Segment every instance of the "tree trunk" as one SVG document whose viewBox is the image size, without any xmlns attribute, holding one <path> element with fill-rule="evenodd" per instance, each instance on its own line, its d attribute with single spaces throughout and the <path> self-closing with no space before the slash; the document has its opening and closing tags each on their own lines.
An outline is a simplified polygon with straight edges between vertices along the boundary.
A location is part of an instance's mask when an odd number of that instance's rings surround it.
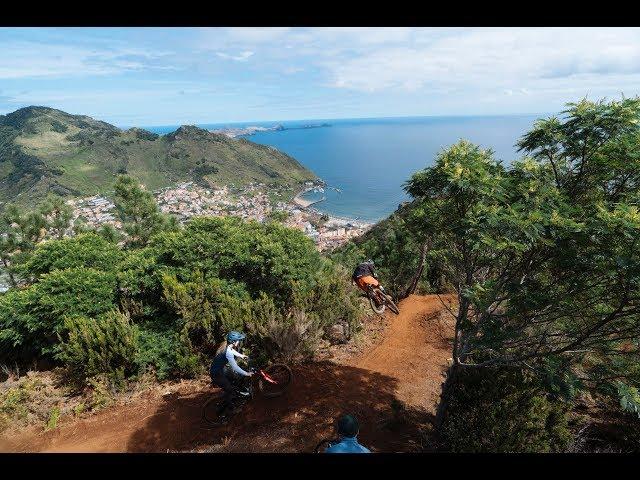
<svg viewBox="0 0 640 480">
<path fill-rule="evenodd" d="M 453 392 L 453 387 L 455 384 L 461 368 L 454 360 L 454 363 L 448 368 L 446 378 L 443 384 L 439 402 L 437 407 L 435 421 L 435 426 L 436 432 L 440 430 L 443 424 L 445 416 L 449 407 Z"/>
<path fill-rule="evenodd" d="M 402 298 L 405 298 L 414 293 L 416 289 L 423 272 L 426 259 L 426 255 L 428 250 L 428 244 L 426 241 L 421 248 L 421 253 L 420 262 L 417 270 L 415 275 L 405 293 Z"/>
</svg>

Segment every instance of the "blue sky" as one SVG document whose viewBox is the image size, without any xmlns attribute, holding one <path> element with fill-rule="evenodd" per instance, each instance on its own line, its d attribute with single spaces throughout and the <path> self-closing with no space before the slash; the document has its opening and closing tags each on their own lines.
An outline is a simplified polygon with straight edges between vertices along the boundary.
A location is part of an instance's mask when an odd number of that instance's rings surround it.
<svg viewBox="0 0 640 480">
<path fill-rule="evenodd" d="M 640 28 L 277 28 L 0 28 L 0 115 L 28 105 L 46 105 L 73 113 L 89 115 L 121 126 L 142 126 L 299 119 L 438 115 L 462 115 L 536 113 L 560 111 L 565 103 L 587 96 L 592 99 L 640 94 Z"/>
</svg>

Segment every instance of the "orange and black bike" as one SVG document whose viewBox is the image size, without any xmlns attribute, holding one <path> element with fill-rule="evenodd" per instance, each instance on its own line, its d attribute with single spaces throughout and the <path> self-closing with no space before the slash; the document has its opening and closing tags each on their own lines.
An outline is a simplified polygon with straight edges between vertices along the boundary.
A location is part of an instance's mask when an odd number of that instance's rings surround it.
<svg viewBox="0 0 640 480">
<path fill-rule="evenodd" d="M 375 313 L 382 315 L 384 313 L 387 307 L 398 316 L 399 310 L 397 306 L 394 302 L 391 296 L 386 293 L 381 285 L 375 286 L 371 284 L 367 284 L 366 289 L 366 293 L 370 303 L 371 307 Z"/>
</svg>

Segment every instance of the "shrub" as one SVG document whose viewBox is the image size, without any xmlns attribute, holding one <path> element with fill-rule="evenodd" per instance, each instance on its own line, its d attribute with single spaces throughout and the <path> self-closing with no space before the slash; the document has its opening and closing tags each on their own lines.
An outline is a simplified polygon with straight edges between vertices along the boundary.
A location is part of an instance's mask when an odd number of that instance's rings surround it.
<svg viewBox="0 0 640 480">
<path fill-rule="evenodd" d="M 529 373 L 513 369 L 487 371 L 483 370 L 459 372 L 452 386 L 450 402 L 439 433 L 447 448 L 455 452 L 553 452 L 562 451 L 568 446 L 571 439 L 566 417 L 566 408 L 562 403 L 548 399 Z"/>
<path fill-rule="evenodd" d="M 60 407 L 56 406 L 51 409 L 45 428 L 45 430 L 51 430 L 56 428 L 60 417 L 61 413 Z"/>
<path fill-rule="evenodd" d="M 37 277 L 55 270 L 83 267 L 104 271 L 114 271 L 122 255 L 117 245 L 94 233 L 85 233 L 76 237 L 47 241 L 39 244 L 31 254 L 27 262 L 21 266 L 20 271 L 25 274 Z"/>
<path fill-rule="evenodd" d="M 195 218 L 190 221 L 182 231 L 158 235 L 151 242 L 157 254 L 157 262 L 166 267 L 181 281 L 189 280 L 195 270 L 201 271 L 206 279 L 214 277 L 231 282 L 242 283 L 255 299 L 262 291 L 271 296 L 281 305 L 287 305 L 293 296 L 293 289 L 296 284 L 309 288 L 313 282 L 315 273 L 321 265 L 321 259 L 312 242 L 302 232 L 288 228 L 274 222 L 263 224 L 253 221 L 246 221 L 236 218 Z"/>
<path fill-rule="evenodd" d="M 67 366 L 75 379 L 84 384 L 88 378 L 101 374 L 105 374 L 113 381 L 119 381 L 125 376 L 134 372 L 135 358 L 138 347 L 137 331 L 131 324 L 128 317 L 116 311 L 112 311 L 95 319 L 80 316 L 64 318 L 64 326 L 69 335 L 60 345 L 57 357 L 61 362 Z"/>
<path fill-rule="evenodd" d="M 14 288 L 0 296 L 0 363 L 26 362 L 39 353 L 39 348 L 42 344 L 42 339 L 39 334 L 39 330 L 33 327 L 38 323 L 36 317 L 30 313 L 31 307 L 38 301 L 32 289 L 20 289 Z"/>
<path fill-rule="evenodd" d="M 155 373 L 157 379 L 161 381 L 176 375 L 178 370 L 176 355 L 178 349 L 179 341 L 178 335 L 174 332 L 169 330 L 157 331 L 140 328 L 138 338 L 138 350 L 135 360 L 138 372 L 142 372 L 151 368 Z"/>
<path fill-rule="evenodd" d="M 290 363 L 310 358 L 315 351 L 323 332 L 319 322 L 317 316 L 308 314 L 303 310 L 294 307 L 287 315 L 283 315 L 276 307 L 272 299 L 264 295 L 260 299 L 254 302 L 252 318 L 248 326 L 257 355 L 258 359 L 281 359 Z"/>
<path fill-rule="evenodd" d="M 156 262 L 156 253 L 148 248 L 128 251 L 119 266 L 117 277 L 121 306 L 127 311 L 133 305 L 139 306 L 136 311 L 129 311 L 133 319 L 156 318 L 160 308 L 159 301 L 162 296 L 162 289 L 160 267 Z"/>
<path fill-rule="evenodd" d="M 88 268 L 74 268 L 63 270 L 56 270 L 42 276 L 39 282 L 25 289 L 12 289 L 0 298 L 0 344 L 2 348 L 0 355 L 4 361 L 13 361 L 17 359 L 25 359 L 40 355 L 51 358 L 58 340 L 57 334 L 64 330 L 63 320 L 65 316 L 80 316 L 95 317 L 113 309 L 115 305 L 115 277 L 113 273 L 103 272 Z"/>
<path fill-rule="evenodd" d="M 362 314 L 357 290 L 349 285 L 351 274 L 342 266 L 336 265 L 329 261 L 325 261 L 323 267 L 317 275 L 318 279 L 310 292 L 298 294 L 295 303 L 298 308 L 316 316 L 320 327 L 326 332 L 335 324 L 346 324 L 351 332 L 356 331 Z"/>
<path fill-rule="evenodd" d="M 164 299 L 170 309 L 173 309 L 178 317 L 177 328 L 180 333 L 182 342 L 187 346 L 197 351 L 212 353 L 215 349 L 215 344 L 222 341 L 228 330 L 241 326 L 243 318 L 250 314 L 250 308 L 251 300 L 247 293 L 241 289 L 237 289 L 218 279 L 205 279 L 201 272 L 195 270 L 190 281 L 184 282 L 178 281 L 176 277 L 171 275 L 163 275 L 162 279 Z M 233 294 L 226 293 L 231 290 Z"/>
<path fill-rule="evenodd" d="M 4 391 L 0 391 L 0 432 L 9 427 L 9 425 L 24 421 L 33 414 L 31 402 L 33 398 L 37 398 L 45 393 L 43 384 L 38 378 L 34 378 L 27 376 L 18 380 L 16 385 Z"/>
</svg>

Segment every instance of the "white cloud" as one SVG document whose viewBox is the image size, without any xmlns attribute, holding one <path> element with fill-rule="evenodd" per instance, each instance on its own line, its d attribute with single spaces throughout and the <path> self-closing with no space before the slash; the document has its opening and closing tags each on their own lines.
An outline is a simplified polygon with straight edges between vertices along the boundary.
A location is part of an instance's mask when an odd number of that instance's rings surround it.
<svg viewBox="0 0 640 480">
<path fill-rule="evenodd" d="M 381 46 L 348 59 L 332 59 L 323 61 L 323 66 L 328 69 L 332 85 L 338 88 L 348 88 L 368 92 L 392 89 L 414 91 L 424 88 L 451 86 L 465 86 L 471 89 L 488 88 L 513 89 L 518 88 L 526 90 L 536 85 L 542 86 L 550 80 L 573 77 L 578 81 L 601 79 L 605 83 L 611 74 L 640 75 L 640 29 L 588 29 L 566 28 L 560 29 L 507 28 L 503 29 L 477 29 L 453 32 L 438 36 L 431 35 L 430 40 L 402 45 Z M 528 87 L 514 87 L 524 84 Z"/>
<path fill-rule="evenodd" d="M 239 62 L 245 61 L 249 58 L 254 55 L 255 52 L 251 51 L 244 51 L 239 54 L 234 56 L 235 55 L 230 55 L 223 52 L 216 52 L 217 56 L 221 57 L 222 58 L 237 61 L 241 61 Z"/>
<path fill-rule="evenodd" d="M 106 49 L 56 44 L 48 44 L 24 41 L 5 42 L 0 52 L 0 78 L 5 79 L 102 75 L 108 75 L 148 68 L 154 68 L 166 70 L 174 69 L 171 65 L 152 64 L 157 60 L 168 53 L 164 52 L 152 52 L 140 49 L 127 48 L 123 49 Z"/>
<path fill-rule="evenodd" d="M 236 42 L 251 43 L 255 43 L 270 42 L 282 37 L 291 31 L 291 28 L 287 27 L 264 27 L 260 28 L 250 27 L 231 27 L 222 30 L 230 39 Z M 220 29 L 211 29 L 216 34 L 220 33 Z"/>
</svg>

